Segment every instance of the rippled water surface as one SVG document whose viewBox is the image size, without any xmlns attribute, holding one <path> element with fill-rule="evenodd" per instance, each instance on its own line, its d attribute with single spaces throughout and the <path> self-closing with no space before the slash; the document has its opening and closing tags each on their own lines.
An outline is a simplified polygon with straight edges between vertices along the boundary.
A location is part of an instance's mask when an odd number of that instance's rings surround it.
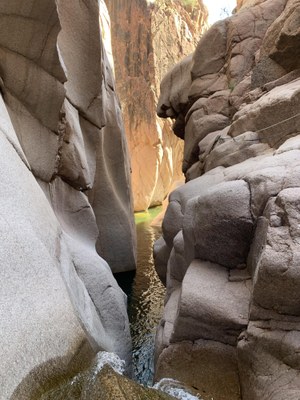
<svg viewBox="0 0 300 400">
<path fill-rule="evenodd" d="M 131 324 L 131 331 L 133 342 L 133 354 L 134 372 L 138 382 L 147 385 L 152 385 L 153 373 L 154 341 L 156 328 L 162 314 L 163 302 L 165 288 L 161 283 L 155 271 L 154 267 L 152 251 L 154 242 L 160 235 L 162 229 L 150 225 L 154 217 L 161 212 L 161 207 L 149 210 L 147 213 L 137 213 L 135 217 L 136 221 L 138 247 L 137 270 L 135 275 L 129 300 L 128 311 Z"/>
</svg>

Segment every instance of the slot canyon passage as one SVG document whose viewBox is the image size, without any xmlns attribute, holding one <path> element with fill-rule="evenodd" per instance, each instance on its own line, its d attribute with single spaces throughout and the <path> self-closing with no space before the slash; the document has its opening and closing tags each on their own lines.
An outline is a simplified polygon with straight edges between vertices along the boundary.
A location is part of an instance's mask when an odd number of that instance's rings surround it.
<svg viewBox="0 0 300 400">
<path fill-rule="evenodd" d="M 0 233 L 1 241 L 0 252 L 0 400 L 156 400 L 160 399 L 245 400 L 300 400 L 300 129 L 300 0 L 237 0 L 232 11 L 226 8 L 229 2 L 220 3 L 224 18 L 208 26 L 209 1 L 196 0 L 0 0 Z"/>
</svg>

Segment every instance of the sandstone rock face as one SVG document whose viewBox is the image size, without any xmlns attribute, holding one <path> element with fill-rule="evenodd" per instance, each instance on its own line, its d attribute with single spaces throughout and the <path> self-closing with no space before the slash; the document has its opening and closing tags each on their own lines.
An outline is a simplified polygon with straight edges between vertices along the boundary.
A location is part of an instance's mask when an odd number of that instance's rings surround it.
<svg viewBox="0 0 300 400">
<path fill-rule="evenodd" d="M 171 66 L 183 57 L 194 51 L 197 42 L 206 24 L 207 11 L 201 0 L 195 8 L 185 7 L 180 1 L 168 0 L 158 0 L 150 2 L 145 0 L 122 0 L 117 2 L 113 0 L 106 0 L 112 21 L 112 37 L 118 93 L 120 96 L 131 158 L 132 178 L 135 211 L 140 211 L 162 203 L 169 191 L 173 182 L 182 178 L 181 168 L 182 154 L 182 142 L 173 136 L 169 119 L 163 122 L 156 115 L 156 105 L 158 100 L 159 86 L 161 79 Z M 179 68 L 176 74 L 183 78 L 175 79 L 190 79 L 190 63 L 187 59 L 183 69 Z M 185 104 L 187 99 L 179 102 Z M 174 102 L 179 103 L 178 98 Z"/>
<path fill-rule="evenodd" d="M 204 399 L 284 400 L 288 398 L 297 400 L 300 396 L 299 351 L 300 342 L 299 287 L 299 224 L 300 212 L 299 191 L 300 163 L 298 122 L 300 102 L 298 95 L 300 84 L 298 65 L 298 47 L 296 21 L 300 6 L 298 0 L 266 1 L 240 2 L 241 10 L 233 16 L 214 25 L 200 41 L 193 59 L 191 83 L 179 81 L 168 83 L 171 76 L 176 76 L 176 67 L 163 80 L 159 114 L 163 116 L 175 115 L 179 105 L 173 100 L 186 98 L 186 107 L 180 103 L 181 114 L 178 122 L 185 145 L 183 166 L 188 182 L 171 193 L 163 225 L 163 236 L 154 248 L 159 276 L 166 282 L 167 292 L 163 317 L 158 328 L 156 342 L 156 377 L 168 376 L 182 380 L 198 389 Z"/>
<path fill-rule="evenodd" d="M 94 353 L 100 349 L 115 352 L 129 364 L 131 345 L 126 308 L 126 297 L 117 284 L 107 263 L 98 253 L 110 261 L 115 271 L 134 268 L 134 235 L 128 164 L 125 138 L 111 72 L 100 35 L 98 2 L 60 1 L 49 0 L 21 2 L 14 0 L 0 5 L 0 50 L 1 54 L 0 69 L 1 94 L 0 99 L 0 135 L 1 193 L 0 232 L 2 244 L 0 251 L 2 286 L 0 304 L 1 333 L 0 399 L 30 399 L 41 394 L 48 380 L 74 373 L 86 365 Z M 101 11 L 105 4 L 100 2 Z"/>
</svg>

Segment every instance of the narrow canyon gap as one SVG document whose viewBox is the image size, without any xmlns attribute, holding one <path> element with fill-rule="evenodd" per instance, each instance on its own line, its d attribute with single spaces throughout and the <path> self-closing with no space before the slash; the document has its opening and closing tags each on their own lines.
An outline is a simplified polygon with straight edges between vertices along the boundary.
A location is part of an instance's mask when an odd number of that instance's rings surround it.
<svg viewBox="0 0 300 400">
<path fill-rule="evenodd" d="M 300 169 L 300 67 L 299 0 L 238 0 L 232 14 L 208 28 L 206 8 L 201 0 L 27 0 L 0 0 L 0 167 L 1 174 L 0 245 L 0 341 L 1 345 L 0 400 L 130 399 L 275 400 L 300 400 L 300 265 L 299 261 L 300 191 L 299 187 Z M 157 212 L 151 208 L 165 202 L 166 209 L 161 228 L 147 225 L 141 219 Z M 128 299 L 118 284 L 125 288 L 125 276 L 128 272 L 135 280 Z M 140 382 L 150 384 L 153 372 L 157 390 L 140 386 L 131 379 L 133 370 Z M 141 271 L 136 249 L 148 247 Z M 145 235 L 137 238 L 133 211 L 147 211 L 136 216 L 138 234 L 143 224 Z M 130 330 L 128 311 L 133 322 Z"/>
</svg>

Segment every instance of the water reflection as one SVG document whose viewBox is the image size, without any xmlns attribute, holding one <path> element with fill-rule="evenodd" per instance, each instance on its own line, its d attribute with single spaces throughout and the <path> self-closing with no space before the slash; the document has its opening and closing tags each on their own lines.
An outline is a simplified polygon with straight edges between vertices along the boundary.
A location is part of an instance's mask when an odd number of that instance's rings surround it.
<svg viewBox="0 0 300 400">
<path fill-rule="evenodd" d="M 132 286 L 130 291 L 128 283 L 130 279 L 130 274 L 124 281 L 125 273 L 117 278 L 123 289 L 128 295 L 128 311 L 131 324 L 131 331 L 133 342 L 133 360 L 135 377 L 138 382 L 148 386 L 152 384 L 154 366 L 153 362 L 154 350 L 154 340 L 156 328 L 162 313 L 163 301 L 165 289 L 161 283 L 155 271 L 152 252 L 154 242 L 160 235 L 162 229 L 150 225 L 152 220 L 161 211 L 160 207 L 150 210 L 146 213 L 136 213 L 137 243 L 138 248 L 137 265 L 137 269 L 134 277 Z"/>
</svg>

